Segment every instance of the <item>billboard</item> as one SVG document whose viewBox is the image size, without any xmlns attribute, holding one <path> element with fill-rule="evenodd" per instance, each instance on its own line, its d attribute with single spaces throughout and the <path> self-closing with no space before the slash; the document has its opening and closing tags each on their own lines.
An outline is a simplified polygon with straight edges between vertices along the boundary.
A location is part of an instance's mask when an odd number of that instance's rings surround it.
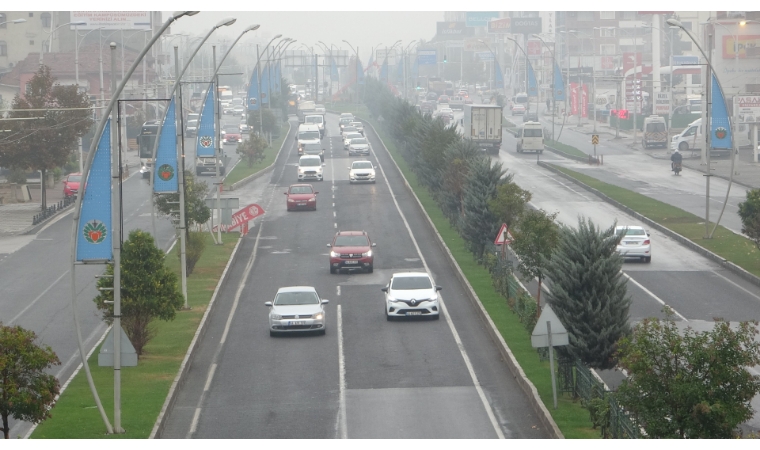
<svg viewBox="0 0 760 450">
<path fill-rule="evenodd" d="M 437 57 L 436 50 L 418 50 L 417 55 L 417 61 L 419 65 L 435 65 L 437 62 Z"/>
<path fill-rule="evenodd" d="M 464 51 L 471 52 L 482 52 L 491 51 L 488 46 L 493 46 L 493 43 L 484 39 L 482 40 L 487 42 L 486 43 L 480 42 L 481 40 L 477 38 L 469 38 L 464 40 Z"/>
<path fill-rule="evenodd" d="M 499 19 L 499 11 L 478 11 L 476 12 L 465 12 L 465 23 L 467 27 L 481 27 L 487 26 L 489 21 L 492 19 Z"/>
<path fill-rule="evenodd" d="M 541 42 L 538 40 L 528 40 L 526 47 L 526 53 L 530 59 L 539 59 L 541 54 Z"/>
<path fill-rule="evenodd" d="M 395 49 L 379 48 L 376 51 L 375 61 L 379 64 L 383 64 L 387 58 L 387 65 L 396 65 L 396 60 L 397 54 Z"/>
<path fill-rule="evenodd" d="M 151 30 L 151 11 L 70 11 L 70 20 L 74 23 L 84 23 L 84 25 L 70 25 L 70 29 L 89 30 L 94 30 L 100 28 L 104 30 L 121 30 L 134 29 Z"/>
<path fill-rule="evenodd" d="M 542 20 L 540 17 L 536 17 L 528 18 L 525 17 L 521 18 L 511 18 L 511 33 L 518 34 L 525 34 L 542 33 Z"/>
<path fill-rule="evenodd" d="M 653 113 L 659 115 L 665 115 L 669 114 L 670 110 L 670 92 L 658 92 L 655 93 Z"/>
<path fill-rule="evenodd" d="M 456 40 L 461 39 L 466 36 L 474 36 L 474 28 L 465 26 L 465 22 L 437 22 L 437 40 Z"/>
<path fill-rule="evenodd" d="M 482 61 L 492 61 L 494 60 L 494 56 L 492 52 L 488 51 L 484 52 L 476 52 L 475 54 L 481 62 Z"/>
<path fill-rule="evenodd" d="M 757 122 L 760 117 L 760 95 L 737 95 L 733 97 L 733 103 L 736 116 L 753 116 Z"/>
<path fill-rule="evenodd" d="M 755 53 L 753 49 L 760 47 L 760 35 L 738 35 L 738 59 L 751 58 L 756 58 Z M 735 40 L 733 35 L 724 35 L 722 41 L 722 59 L 734 59 L 736 55 Z"/>
<path fill-rule="evenodd" d="M 487 27 L 487 32 L 489 33 L 502 34 L 511 33 L 511 18 L 507 17 L 508 18 L 496 19 L 492 20 L 488 22 Z"/>
</svg>

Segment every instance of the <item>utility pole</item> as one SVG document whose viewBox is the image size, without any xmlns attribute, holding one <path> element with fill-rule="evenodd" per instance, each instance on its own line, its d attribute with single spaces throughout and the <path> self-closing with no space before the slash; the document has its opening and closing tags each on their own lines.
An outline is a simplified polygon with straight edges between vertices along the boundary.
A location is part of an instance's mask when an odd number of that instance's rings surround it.
<svg viewBox="0 0 760 450">
<path fill-rule="evenodd" d="M 212 81 L 213 91 L 206 94 L 214 96 L 214 112 L 215 124 L 214 131 L 215 153 L 215 170 L 217 189 L 216 198 L 217 222 L 217 241 L 221 246 L 222 242 L 221 231 L 222 225 L 220 193 L 224 182 L 219 180 L 220 175 L 219 160 L 221 153 L 221 139 L 219 97 L 218 94 L 218 73 Z M 212 46 L 213 68 L 217 68 L 216 55 L 216 46 Z"/>
<path fill-rule="evenodd" d="M 178 167 L 177 174 L 179 197 L 179 204 L 180 218 L 178 226 L 180 234 L 180 262 L 182 294 L 184 299 L 184 309 L 189 309 L 187 294 L 186 246 L 186 227 L 184 169 L 185 171 L 183 128 L 182 125 L 182 88 L 180 80 L 180 71 L 178 51 L 178 47 L 174 46 L 175 62 L 175 75 L 178 86 L 177 93 L 177 101 L 175 106 L 176 136 L 178 144 Z M 154 161 L 154 170 L 157 169 Z"/>
<path fill-rule="evenodd" d="M 706 85 L 706 99 L 707 103 L 705 111 L 706 120 L 702 122 L 702 126 L 706 140 L 706 146 L 704 150 L 706 165 L 706 192 L 705 215 L 705 238 L 710 239 L 709 227 L 710 205 L 710 192 L 711 162 L 711 139 L 710 114 L 712 102 L 712 91 L 711 84 L 712 78 L 711 61 L 713 41 L 713 34 L 711 30 L 707 35 L 708 43 L 707 61 L 706 72 L 707 76 L 705 81 Z M 754 147 L 753 152 L 757 151 Z"/>
</svg>

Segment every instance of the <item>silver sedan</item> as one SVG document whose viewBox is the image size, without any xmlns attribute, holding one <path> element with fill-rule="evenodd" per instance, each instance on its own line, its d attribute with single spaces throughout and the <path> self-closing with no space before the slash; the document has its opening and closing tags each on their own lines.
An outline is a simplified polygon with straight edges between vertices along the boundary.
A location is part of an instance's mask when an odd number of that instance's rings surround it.
<svg viewBox="0 0 760 450">
<path fill-rule="evenodd" d="M 320 298 L 314 287 L 306 286 L 280 287 L 273 301 L 264 303 L 270 308 L 269 321 L 270 337 L 283 333 L 304 332 L 315 331 L 320 334 L 324 335 L 326 331 L 326 322 L 324 306 L 329 300 Z"/>
</svg>

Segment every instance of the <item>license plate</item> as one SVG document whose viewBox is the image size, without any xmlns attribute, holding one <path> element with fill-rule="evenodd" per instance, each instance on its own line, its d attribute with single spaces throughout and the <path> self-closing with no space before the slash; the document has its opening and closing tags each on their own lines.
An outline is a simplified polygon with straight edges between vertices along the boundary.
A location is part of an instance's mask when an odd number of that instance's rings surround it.
<svg viewBox="0 0 760 450">
<path fill-rule="evenodd" d="M 288 326 L 292 326 L 305 325 L 305 322 L 303 321 L 289 321 L 288 324 Z"/>
<path fill-rule="evenodd" d="M 635 241 L 626 241 L 625 244 L 628 245 L 636 245 L 639 243 Z"/>
<path fill-rule="evenodd" d="M 307 204 L 305 203 L 297 203 L 297 206 L 304 206 Z"/>
<path fill-rule="evenodd" d="M 350 261 L 346 261 L 343 263 L 348 264 L 358 264 L 358 261 L 352 260 L 348 260 Z"/>
<path fill-rule="evenodd" d="M 420 315 L 423 313 L 420 311 L 409 311 L 405 313 L 407 314 L 405 315 L 412 316 Z"/>
</svg>

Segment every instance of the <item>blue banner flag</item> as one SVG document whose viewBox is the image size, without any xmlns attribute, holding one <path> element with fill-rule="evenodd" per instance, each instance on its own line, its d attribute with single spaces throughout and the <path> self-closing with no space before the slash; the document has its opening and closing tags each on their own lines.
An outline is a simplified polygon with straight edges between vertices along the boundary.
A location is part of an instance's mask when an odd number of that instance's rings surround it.
<svg viewBox="0 0 760 450">
<path fill-rule="evenodd" d="M 566 97 L 565 90 L 565 85 L 563 77 L 559 67 L 555 62 L 554 67 L 554 81 L 553 79 L 554 87 L 554 97 L 556 101 L 565 101 Z"/>
<path fill-rule="evenodd" d="M 89 261 L 112 261 L 112 230 L 111 169 L 110 118 L 104 129 L 93 159 L 85 178 L 80 183 L 80 193 L 82 197 L 80 215 L 77 227 L 76 242 L 76 261 L 84 262 Z"/>
<path fill-rule="evenodd" d="M 281 92 L 281 88 L 280 83 L 281 85 L 280 66 L 280 61 L 276 61 L 273 65 L 272 72 L 272 96 L 277 95 Z"/>
<path fill-rule="evenodd" d="M 717 77 L 712 72 L 711 91 L 711 100 L 712 102 L 710 114 L 711 149 L 732 149 L 732 135 L 730 119 L 728 113 L 724 95 Z"/>
<path fill-rule="evenodd" d="M 504 79 L 502 71 L 499 64 L 497 60 L 494 59 L 495 80 L 497 84 L 497 88 L 505 89 L 504 88 Z"/>
<path fill-rule="evenodd" d="M 537 81 L 535 77 L 535 74 L 532 67 L 530 63 L 526 59 L 526 63 L 528 68 L 528 83 L 527 92 L 528 96 L 538 96 L 538 92 Z"/>
<path fill-rule="evenodd" d="M 178 193 L 177 168 L 177 127 L 175 115 L 175 98 L 173 95 L 160 129 L 153 176 L 154 184 L 154 193 Z"/>
<path fill-rule="evenodd" d="M 369 59 L 366 71 L 367 71 L 368 74 L 374 73 L 373 72 L 369 72 L 372 67 L 374 63 L 374 52 L 372 52 Z"/>
<path fill-rule="evenodd" d="M 262 105 L 269 103 L 270 89 L 269 84 L 269 78 L 270 67 L 268 63 L 262 68 L 261 81 L 261 101 Z"/>
<path fill-rule="evenodd" d="M 339 75 L 337 66 L 334 58 L 331 57 L 331 68 L 330 75 L 331 81 L 336 81 L 339 79 Z"/>
<path fill-rule="evenodd" d="M 216 135 L 215 130 L 214 106 L 216 87 L 214 83 L 211 83 L 208 88 L 201 112 L 197 129 L 196 148 L 196 157 L 215 157 L 215 139 Z"/>
<path fill-rule="evenodd" d="M 258 111 L 260 106 L 258 84 L 258 68 L 254 67 L 253 73 L 251 79 L 249 83 L 248 96 L 248 106 L 247 104 L 248 111 Z"/>
<path fill-rule="evenodd" d="M 414 82 L 418 77 L 418 74 L 419 64 L 417 59 L 416 58 L 413 64 L 412 63 L 411 76 Z"/>
<path fill-rule="evenodd" d="M 357 83 L 361 85 L 362 84 L 364 84 L 364 72 L 363 67 L 360 60 L 357 55 L 356 61 L 357 79 Z"/>
</svg>

